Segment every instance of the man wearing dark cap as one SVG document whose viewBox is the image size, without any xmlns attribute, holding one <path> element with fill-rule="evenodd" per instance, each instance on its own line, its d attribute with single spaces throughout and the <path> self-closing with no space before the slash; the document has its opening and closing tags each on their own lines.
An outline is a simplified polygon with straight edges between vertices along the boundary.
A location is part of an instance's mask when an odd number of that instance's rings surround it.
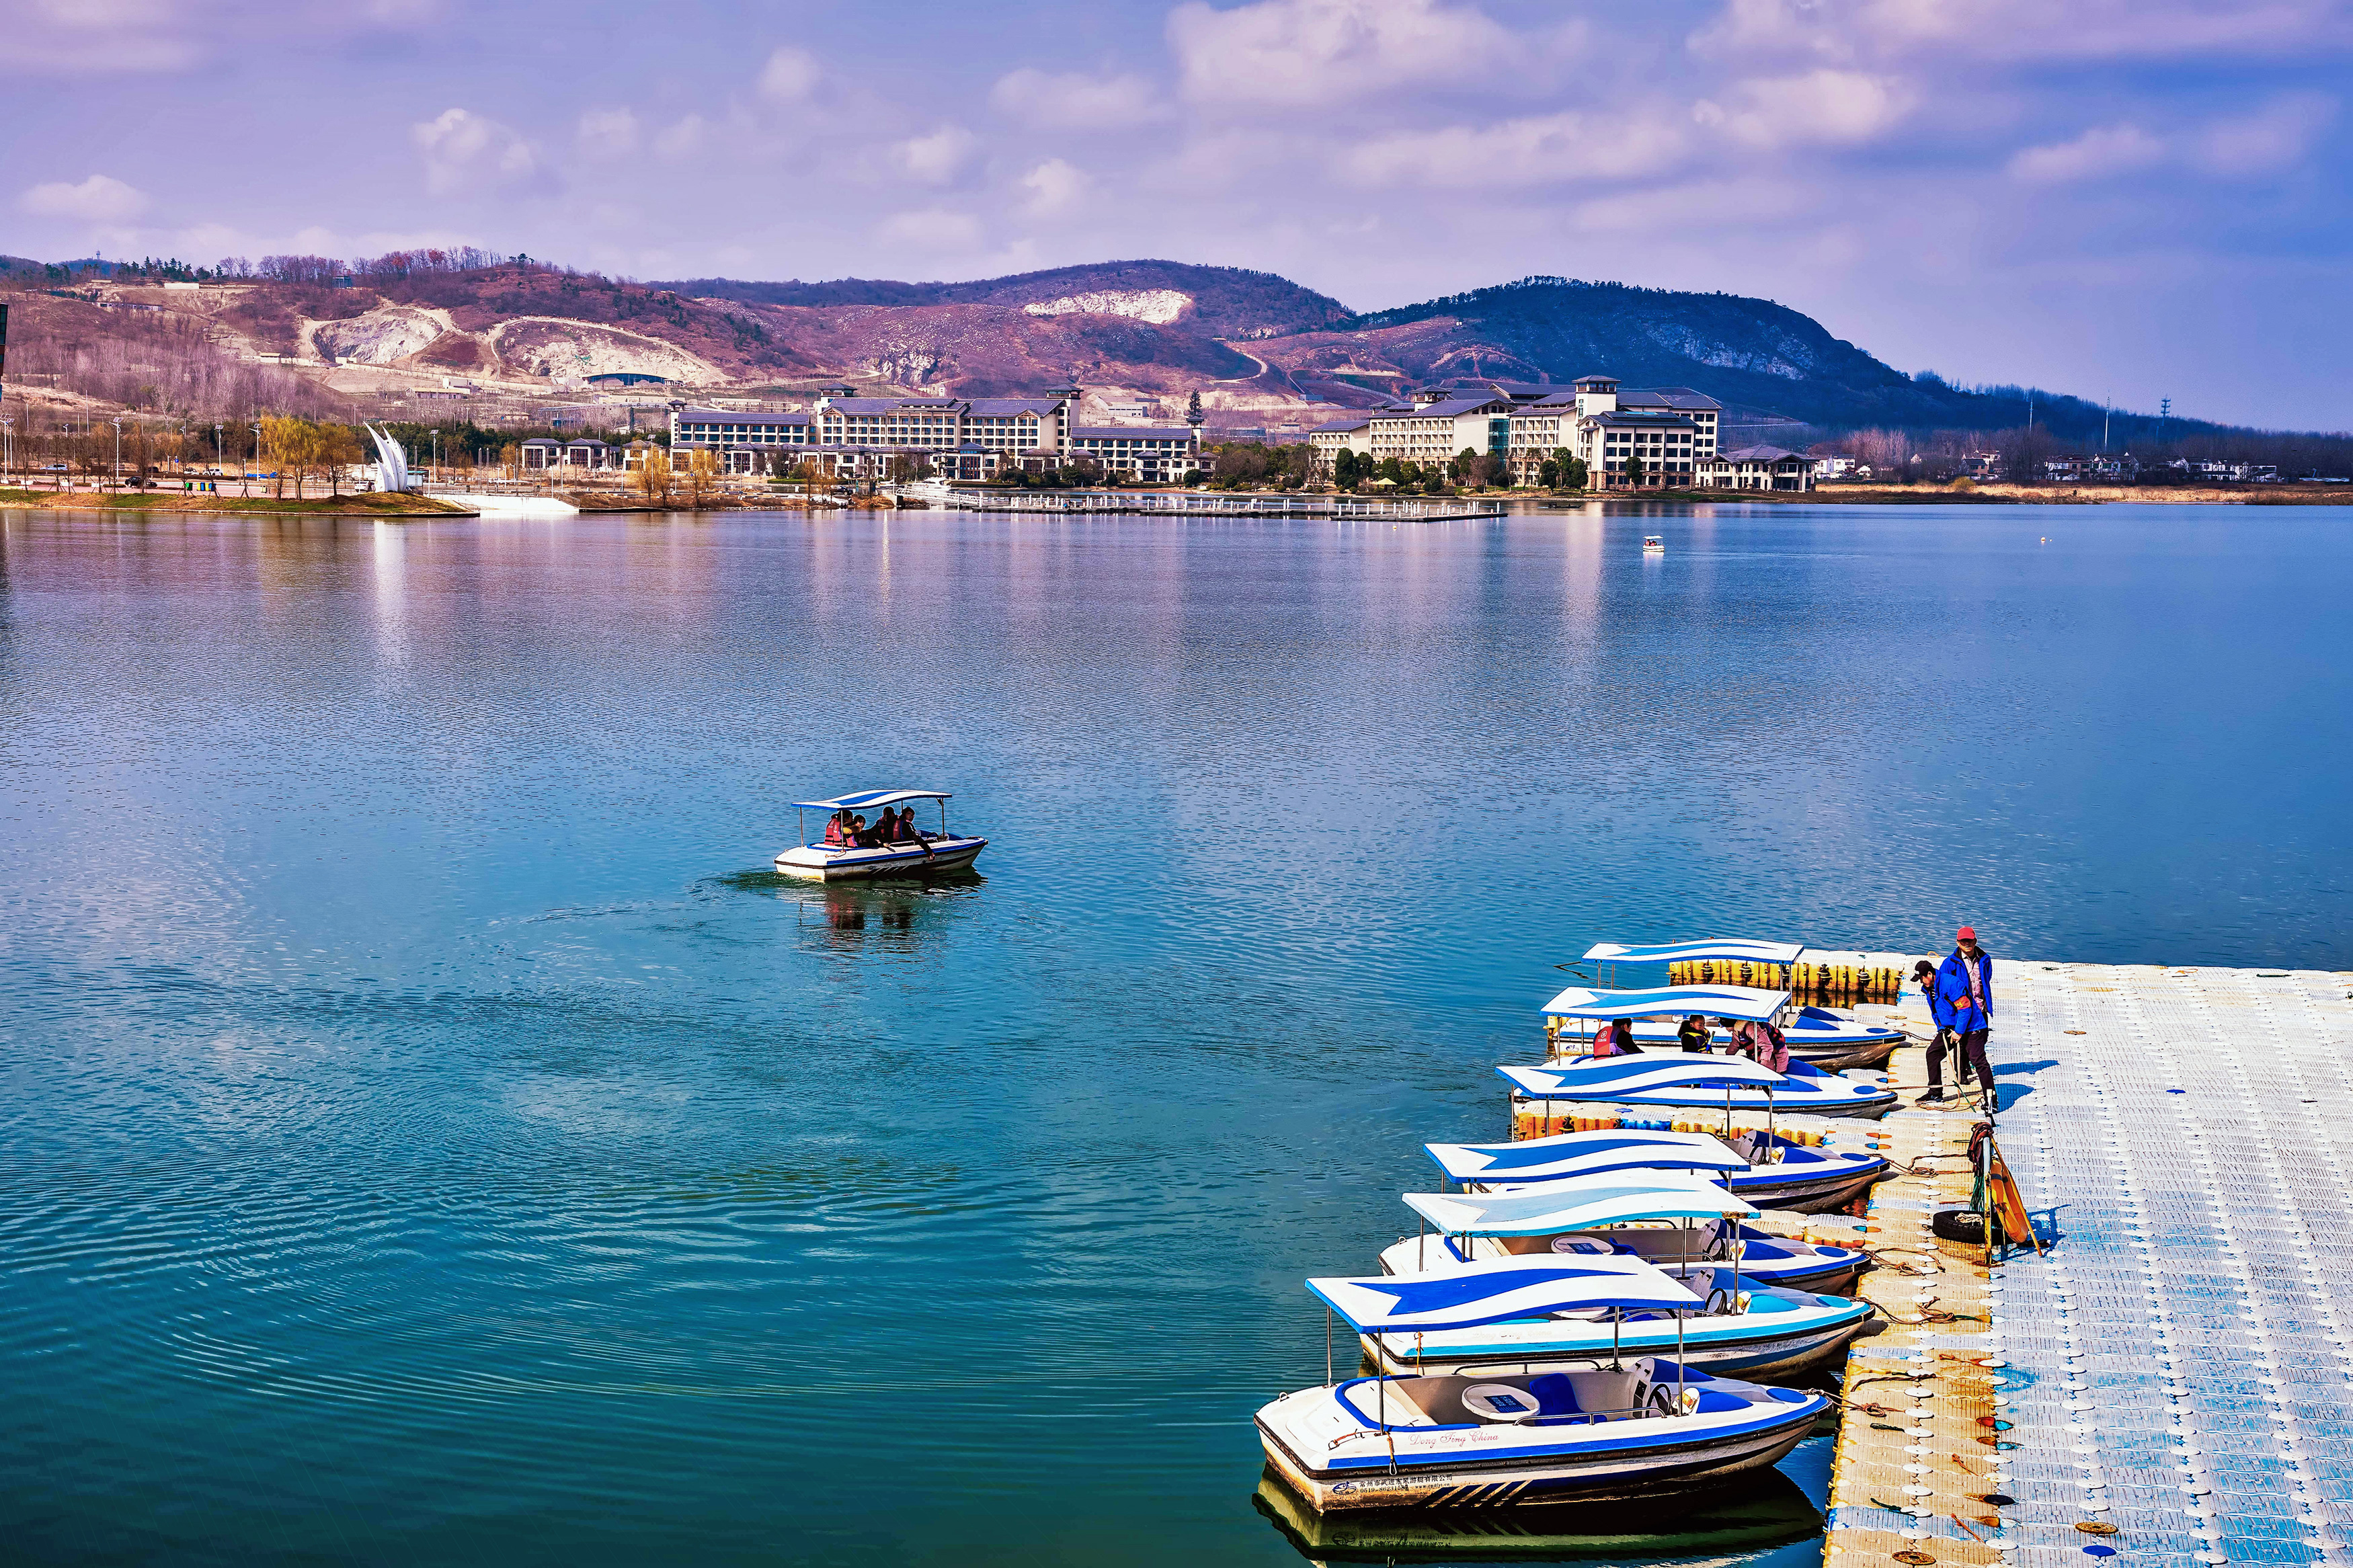
<svg viewBox="0 0 2353 1568">
<path fill-rule="evenodd" d="M 1962 926 L 1957 932 L 1956 951 L 1937 968 L 1934 995 L 1949 1016 L 1955 1061 L 1957 1094 L 1965 1094 L 1972 1068 L 1984 1091 L 1989 1110 L 1999 1109 L 1986 1048 L 1991 1014 L 1990 959 L 1978 945 L 1973 927 Z M 1941 1073 L 1944 1052 L 1941 1045 L 1932 1047 L 1928 1054 L 1929 1087 L 1926 1100 L 1939 1101 L 1943 1099 Z"/>
</svg>

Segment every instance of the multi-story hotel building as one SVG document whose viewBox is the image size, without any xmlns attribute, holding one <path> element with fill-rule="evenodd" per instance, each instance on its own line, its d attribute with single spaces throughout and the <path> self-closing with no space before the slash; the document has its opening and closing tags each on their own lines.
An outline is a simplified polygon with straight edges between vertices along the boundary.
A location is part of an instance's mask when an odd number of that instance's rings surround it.
<svg viewBox="0 0 2353 1568">
<path fill-rule="evenodd" d="M 1589 485 L 1598 489 L 1626 485 L 1629 459 L 1640 458 L 1642 488 L 1687 487 L 1715 456 L 1721 404 L 1687 387 L 1623 391 L 1615 378 L 1597 374 L 1577 378 L 1567 395 L 1556 394 L 1517 406 L 1513 415 L 1508 459 L 1515 480 L 1534 483 L 1542 463 L 1561 450 L 1586 461 Z"/>
<path fill-rule="evenodd" d="M 1079 390 L 1071 386 L 1035 398 L 856 397 L 841 387 L 818 397 L 807 412 L 775 413 L 679 405 L 671 409 L 670 432 L 673 455 L 705 447 L 719 452 L 727 473 L 788 472 L 808 458 L 833 476 L 885 478 L 901 452 L 923 452 L 934 471 L 952 479 L 986 479 L 1010 466 L 1042 471 L 1084 456 L 1098 459 L 1107 470 L 1146 480 L 1173 480 L 1198 467 L 1198 432 L 1195 426 L 1073 426 Z"/>
<path fill-rule="evenodd" d="M 1456 458 L 1464 449 L 1503 457 L 1508 448 L 1514 404 L 1508 395 L 1493 394 L 1483 396 L 1441 396 L 1405 408 L 1375 410 L 1366 416 L 1363 452 L 1377 462 L 1392 457 L 1427 468 Z"/>
</svg>

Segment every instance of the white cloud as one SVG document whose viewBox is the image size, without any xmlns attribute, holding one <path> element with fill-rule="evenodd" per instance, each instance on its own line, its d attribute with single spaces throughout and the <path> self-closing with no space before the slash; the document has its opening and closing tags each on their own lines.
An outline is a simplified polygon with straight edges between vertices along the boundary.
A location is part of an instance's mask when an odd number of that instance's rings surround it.
<svg viewBox="0 0 2353 1568">
<path fill-rule="evenodd" d="M 1505 121 L 1487 127 L 1456 126 L 1402 132 L 1369 142 L 1344 155 L 1340 167 L 1355 183 L 1367 186 L 1414 185 L 1450 187 L 1469 184 L 1499 188 L 1648 174 L 1672 165 L 1687 154 L 1693 139 L 1687 127 L 1660 116 L 1635 111 L 1601 117 L 1566 111 Z"/>
<path fill-rule="evenodd" d="M 788 46 L 776 48 L 769 57 L 758 80 L 759 94 L 772 101 L 783 103 L 799 102 L 811 95 L 822 78 L 822 69 L 816 57 L 805 50 Z"/>
<path fill-rule="evenodd" d="M 203 58 L 187 5 L 166 0 L 0 0 L 0 69 L 83 74 L 149 73 L 188 69 Z"/>
<path fill-rule="evenodd" d="M 37 184 L 19 196 L 19 207 L 29 216 L 66 219 L 99 225 L 119 225 L 135 218 L 147 210 L 151 200 L 145 194 L 121 181 L 96 173 L 79 184 L 58 182 Z"/>
<path fill-rule="evenodd" d="M 610 156 L 623 155 L 634 151 L 638 144 L 641 127 L 637 115 L 628 108 L 607 110 L 590 110 L 583 113 L 578 121 L 577 138 L 583 148 L 593 154 Z"/>
<path fill-rule="evenodd" d="M 2164 143 L 2135 124 L 2123 122 L 2090 129 L 2068 142 L 2022 149 L 2006 165 L 2010 175 L 2028 184 L 2065 184 L 2146 168 L 2162 161 L 2166 154 Z"/>
<path fill-rule="evenodd" d="M 689 114 L 657 133 L 653 142 L 656 151 L 666 158 L 681 158 L 696 151 L 713 129 L 712 123 L 697 114 Z"/>
<path fill-rule="evenodd" d="M 1038 164 L 1022 176 L 1020 184 L 1027 194 L 1026 209 L 1036 216 L 1049 216 L 1071 209 L 1085 194 L 1091 183 L 1084 173 L 1062 158 L 1052 158 Z"/>
<path fill-rule="evenodd" d="M 1021 68 L 1000 77 L 990 92 L 991 104 L 999 111 L 1035 126 L 1057 129 L 1119 129 L 1165 119 L 1168 110 L 1150 82 L 1135 73 L 1096 78 L 1081 72 L 1051 74 L 1031 68 Z"/>
<path fill-rule="evenodd" d="M 1820 189 L 1809 182 L 1791 183 L 1750 177 L 1629 191 L 1578 204 L 1572 216 L 1577 229 L 1627 234 L 1721 233 L 1726 225 L 1785 225 L 1794 221 L 1812 224 L 1809 209 L 1819 204 Z"/>
<path fill-rule="evenodd" d="M 1298 109 L 1320 107 L 1368 93 L 1464 79 L 1488 68 L 1506 65 L 1512 51 L 1511 35 L 1483 14 L 1469 6 L 1445 6 L 1433 0 L 1265 0 L 1219 12 L 1199 0 L 1188 0 L 1171 13 L 1166 26 L 1186 96 L 1198 102 Z"/>
<path fill-rule="evenodd" d="M 533 149 L 518 132 L 501 123 L 460 108 L 451 108 L 434 120 L 412 126 L 412 138 L 426 160 L 427 191 L 436 195 L 531 187 L 543 180 L 543 170 Z"/>
<path fill-rule="evenodd" d="M 1704 99 L 1694 107 L 1694 121 L 1752 146 L 1769 149 L 1800 145 L 1852 145 L 1872 140 L 1908 112 L 1914 100 L 1909 87 L 1895 79 L 1824 68 L 1794 77 L 1755 79 L 1737 84 L 1730 109 Z"/>
<path fill-rule="evenodd" d="M 2353 17 L 2338 0 L 1728 0 L 1721 15 L 1688 40 L 1698 52 L 1750 60 L 1766 54 L 1800 54 L 1837 61 L 1915 58 L 1931 52 L 1943 58 L 2025 60 L 2198 58 L 2213 54 L 2291 56 L 2316 46 L 2353 43 Z"/>
<path fill-rule="evenodd" d="M 946 123 L 929 134 L 901 141 L 892 147 L 892 159 L 909 177 L 926 184 L 944 184 L 953 179 L 970 157 L 976 144 L 971 132 L 957 125 Z"/>
<path fill-rule="evenodd" d="M 2316 92 L 2284 95 L 2252 116 L 2216 123 L 2199 135 L 2191 154 L 2199 166 L 2217 174 L 2236 175 L 2265 173 L 2301 161 L 2337 115 L 2337 100 Z"/>
<path fill-rule="evenodd" d="M 878 226 L 875 237 L 887 246 L 933 252 L 967 251 L 976 247 L 984 238 L 984 227 L 977 216 L 937 207 L 893 214 Z"/>
</svg>

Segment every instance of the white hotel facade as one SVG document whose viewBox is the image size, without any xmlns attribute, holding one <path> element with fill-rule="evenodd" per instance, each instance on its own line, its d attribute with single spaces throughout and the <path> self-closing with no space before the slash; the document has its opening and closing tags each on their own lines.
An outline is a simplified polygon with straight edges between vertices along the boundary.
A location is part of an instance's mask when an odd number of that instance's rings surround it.
<svg viewBox="0 0 2353 1568">
<path fill-rule="evenodd" d="M 1614 376 L 1581 375 L 1567 386 L 1485 380 L 1459 380 L 1422 389 L 1411 405 L 1399 404 L 1335 419 L 1310 435 L 1320 461 L 1328 467 L 1344 447 L 1377 462 L 1391 457 L 1428 467 L 1470 451 L 1503 459 L 1516 483 L 1536 483 L 1541 466 L 1560 452 L 1585 461 L 1591 488 L 1683 488 L 1738 483 L 1748 488 L 1794 488 L 1785 467 L 1760 471 L 1754 461 L 1733 465 L 1719 451 L 1720 402 L 1687 387 L 1625 390 Z M 1629 479 L 1630 468 L 1638 458 L 1640 479 Z"/>
<path fill-rule="evenodd" d="M 1080 389 L 1070 386 L 1033 398 L 855 397 L 845 387 L 829 391 L 805 412 L 776 413 L 679 405 L 670 410 L 670 445 L 674 460 L 699 448 L 716 451 L 726 472 L 788 474 L 809 458 L 831 478 L 891 478 L 903 453 L 921 452 L 934 472 L 947 479 L 987 479 L 1015 467 L 1037 472 L 1092 458 L 1108 472 L 1147 482 L 1173 482 L 1198 467 L 1199 434 L 1194 426 L 1082 426 L 1074 424 Z"/>
</svg>

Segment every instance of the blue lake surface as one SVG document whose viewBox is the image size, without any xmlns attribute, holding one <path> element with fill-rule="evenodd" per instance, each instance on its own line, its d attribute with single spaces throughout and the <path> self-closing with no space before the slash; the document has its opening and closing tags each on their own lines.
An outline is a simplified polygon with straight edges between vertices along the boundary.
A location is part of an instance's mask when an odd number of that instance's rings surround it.
<svg viewBox="0 0 2353 1568">
<path fill-rule="evenodd" d="M 1257 1405 L 1322 1376 L 1322 1322 L 1300 1279 L 1368 1268 L 1430 1176 L 1420 1141 L 1505 1134 L 1498 1061 L 1530 1058 L 1560 963 L 1596 941 L 1732 933 L 1930 952 L 1968 920 L 2006 957 L 2348 967 L 2352 513 L 2308 509 L 1820 509 L 1554 512 L 1432 525 L 1025 519 L 940 512 L 385 524 L 0 513 L 0 1524 L 17 1560 L 102 1563 L 1294 1563 L 1299 1552 L 1254 1506 Z M 888 784 L 954 789 L 953 823 L 992 837 L 977 880 L 930 889 L 817 889 L 771 876 L 799 797 Z M 1736 1548 L 1701 1538 L 1600 1542 L 1589 1554 L 1630 1562 Z M 1818 1439 L 1784 1468 L 1819 1500 L 1827 1458 Z"/>
</svg>

